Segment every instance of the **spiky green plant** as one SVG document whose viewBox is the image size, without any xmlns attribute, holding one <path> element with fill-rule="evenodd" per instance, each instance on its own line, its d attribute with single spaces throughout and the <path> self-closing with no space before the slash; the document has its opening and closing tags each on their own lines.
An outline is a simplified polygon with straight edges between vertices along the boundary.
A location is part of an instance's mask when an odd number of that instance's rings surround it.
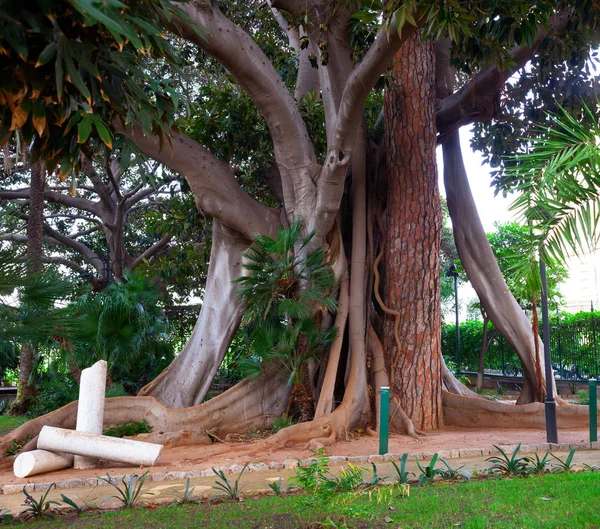
<svg viewBox="0 0 600 529">
<path fill-rule="evenodd" d="M 239 286 L 239 297 L 244 302 L 243 324 L 251 328 L 251 355 L 239 362 L 245 376 L 258 376 L 265 362 L 285 372 L 292 387 L 292 399 L 296 399 L 302 408 L 307 397 L 303 382 L 306 363 L 337 336 L 337 328 L 332 327 L 324 331 L 319 326 L 320 315 L 325 311 L 336 311 L 337 301 L 330 295 L 337 283 L 323 247 L 312 248 L 314 233 L 305 236 L 301 236 L 301 224 L 299 220 L 288 228 L 280 228 L 276 239 L 262 235 L 257 236 L 252 247 L 244 254 L 245 260 L 244 267 L 249 274 L 236 280 Z"/>
<path fill-rule="evenodd" d="M 519 182 L 519 195 L 511 207 L 523 218 L 530 231 L 529 242 L 519 250 L 523 256 L 514 266 L 515 273 L 527 280 L 530 290 L 539 292 L 541 285 L 537 263 L 540 259 L 548 264 L 554 261 L 564 264 L 571 253 L 578 254 L 594 248 L 598 245 L 600 234 L 600 129 L 597 114 L 583 103 L 583 119 L 576 119 L 564 109 L 552 116 L 553 126 L 537 129 L 538 137 L 530 139 L 532 149 L 527 153 L 509 158 L 510 168 L 506 174 Z"/>
</svg>

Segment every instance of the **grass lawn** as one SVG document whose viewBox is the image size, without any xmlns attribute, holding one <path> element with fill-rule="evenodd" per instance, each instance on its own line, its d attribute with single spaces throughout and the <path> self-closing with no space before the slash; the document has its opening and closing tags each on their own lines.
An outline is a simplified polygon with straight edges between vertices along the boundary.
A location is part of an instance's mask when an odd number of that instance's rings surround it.
<svg viewBox="0 0 600 529">
<path fill-rule="evenodd" d="M 80 529 L 125 527 L 131 529 L 194 527 L 216 529 L 313 529 L 329 527 L 334 528 L 448 528 L 459 527 L 463 529 L 514 528 L 600 528 L 600 473 L 586 472 L 513 479 L 487 479 L 467 483 L 447 484 L 411 488 L 409 497 L 394 496 L 389 504 L 385 493 L 336 494 L 328 497 L 303 495 L 254 499 L 241 503 L 229 503 L 158 507 L 154 509 L 140 508 L 104 513 L 89 514 L 80 517 L 64 516 L 27 523 L 26 528 L 73 527 Z"/>
<path fill-rule="evenodd" d="M 27 418 L 21 416 L 15 417 L 4 415 L 0 415 L 0 430 L 7 430 L 16 428 L 25 422 L 26 422 Z"/>
</svg>

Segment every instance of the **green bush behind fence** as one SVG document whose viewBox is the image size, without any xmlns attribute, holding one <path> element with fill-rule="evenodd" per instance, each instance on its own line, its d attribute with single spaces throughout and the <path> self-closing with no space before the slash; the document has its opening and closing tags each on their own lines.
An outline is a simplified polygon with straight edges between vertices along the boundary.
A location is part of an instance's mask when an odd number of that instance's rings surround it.
<svg viewBox="0 0 600 529">
<path fill-rule="evenodd" d="M 600 311 L 573 314 L 565 313 L 555 314 L 550 317 L 550 338 L 553 369 L 557 378 L 572 380 L 585 380 L 591 377 L 597 377 L 600 358 Z M 513 348 L 501 335 L 497 333 L 485 357 L 485 371 L 510 376 L 522 376 L 521 364 Z M 477 372 L 479 357 L 483 332 L 483 321 L 469 320 L 460 324 L 460 372 Z M 455 325 L 445 323 L 442 327 L 442 350 L 443 354 L 457 361 L 455 330 Z M 493 330 L 493 326 L 490 322 L 489 331 Z"/>
</svg>

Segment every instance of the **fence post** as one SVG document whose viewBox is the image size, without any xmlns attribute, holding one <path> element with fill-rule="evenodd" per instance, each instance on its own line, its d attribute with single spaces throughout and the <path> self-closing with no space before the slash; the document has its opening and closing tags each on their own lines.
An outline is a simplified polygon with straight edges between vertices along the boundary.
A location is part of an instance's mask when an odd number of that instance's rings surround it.
<svg viewBox="0 0 600 529">
<path fill-rule="evenodd" d="M 382 455 L 388 453 L 389 423 L 389 413 L 390 391 L 390 387 L 380 387 L 380 420 L 379 431 L 380 435 L 379 450 L 379 454 Z"/>
<path fill-rule="evenodd" d="M 502 372 L 503 376 L 506 376 L 506 368 L 504 350 L 504 338 L 501 334 L 500 339 L 501 350 L 502 368 Z"/>
<path fill-rule="evenodd" d="M 594 442 L 597 441 L 597 380 L 593 379 L 589 379 L 589 416 L 590 438 L 590 442 Z"/>
<path fill-rule="evenodd" d="M 592 322 L 592 333 L 593 353 L 595 364 L 595 378 L 597 382 L 599 374 L 598 357 L 597 351 L 596 334 L 596 321 L 594 309 L 593 301 L 591 302 Z"/>
</svg>

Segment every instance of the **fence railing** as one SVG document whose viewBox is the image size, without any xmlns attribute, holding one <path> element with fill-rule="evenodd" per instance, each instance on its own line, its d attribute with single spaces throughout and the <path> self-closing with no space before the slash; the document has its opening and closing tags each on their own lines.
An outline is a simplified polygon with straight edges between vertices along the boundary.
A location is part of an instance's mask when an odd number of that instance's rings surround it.
<svg viewBox="0 0 600 529">
<path fill-rule="evenodd" d="M 586 380 L 590 378 L 597 378 L 600 373 L 600 311 L 579 313 L 574 315 L 568 314 L 555 315 L 551 318 L 550 337 L 552 364 L 556 379 L 566 380 Z M 477 372 L 483 332 L 483 323 L 479 321 L 467 321 L 460 324 L 460 355 L 456 354 L 455 325 L 444 325 L 442 333 L 442 353 L 454 361 L 460 356 L 459 371 L 464 372 Z M 501 374 L 507 376 L 523 376 L 522 368 L 517 354 L 503 336 L 496 334 L 485 356 L 485 372 L 489 374 Z M 488 332 L 493 330 L 491 323 Z"/>
</svg>

